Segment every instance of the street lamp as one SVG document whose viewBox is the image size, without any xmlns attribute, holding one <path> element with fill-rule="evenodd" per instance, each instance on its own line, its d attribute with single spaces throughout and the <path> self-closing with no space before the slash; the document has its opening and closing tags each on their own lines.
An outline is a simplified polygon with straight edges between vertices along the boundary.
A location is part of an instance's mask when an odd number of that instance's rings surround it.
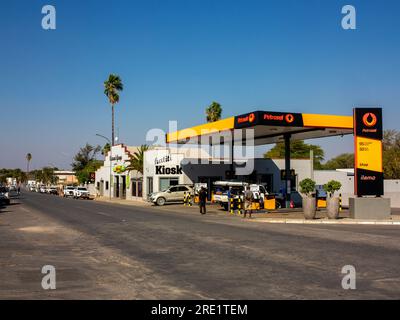
<svg viewBox="0 0 400 320">
<path fill-rule="evenodd" d="M 112 158 L 112 148 L 113 144 L 111 143 L 110 139 L 102 135 L 98 134 L 95 135 L 104 139 L 109 143 L 110 147 L 110 151 L 109 166 L 110 167 L 109 172 L 109 197 L 110 201 L 112 197 L 111 194 L 111 186 L 112 168 L 112 162 L 111 164 Z"/>
</svg>

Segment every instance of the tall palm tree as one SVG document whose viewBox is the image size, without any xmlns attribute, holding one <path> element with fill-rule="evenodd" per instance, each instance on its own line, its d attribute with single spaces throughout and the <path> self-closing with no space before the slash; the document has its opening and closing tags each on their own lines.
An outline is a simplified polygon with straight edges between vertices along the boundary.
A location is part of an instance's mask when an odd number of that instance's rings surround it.
<svg viewBox="0 0 400 320">
<path fill-rule="evenodd" d="M 29 175 L 29 170 L 30 162 L 32 159 L 32 155 L 31 153 L 27 153 L 26 157 L 27 163 L 27 175 Z"/>
<path fill-rule="evenodd" d="M 145 151 L 149 150 L 149 146 L 147 145 L 143 145 L 139 147 L 137 151 L 134 152 L 132 156 L 130 156 L 130 161 L 129 159 L 130 164 L 127 166 L 127 170 L 132 171 L 130 170 L 135 170 L 143 174 L 143 170 L 144 154 Z"/>
<path fill-rule="evenodd" d="M 208 107 L 206 109 L 207 122 L 213 122 L 217 121 L 221 119 L 222 109 L 221 105 L 220 104 L 216 102 L 212 102 L 212 104 Z"/>
<path fill-rule="evenodd" d="M 112 144 L 113 146 L 115 141 L 114 130 L 114 108 L 115 104 L 119 102 L 119 92 L 124 90 L 123 89 L 123 85 L 121 80 L 119 76 L 114 74 L 110 74 L 108 78 L 104 83 L 104 89 L 105 87 L 104 93 L 108 98 L 110 105 L 111 103 L 112 109 Z"/>
</svg>

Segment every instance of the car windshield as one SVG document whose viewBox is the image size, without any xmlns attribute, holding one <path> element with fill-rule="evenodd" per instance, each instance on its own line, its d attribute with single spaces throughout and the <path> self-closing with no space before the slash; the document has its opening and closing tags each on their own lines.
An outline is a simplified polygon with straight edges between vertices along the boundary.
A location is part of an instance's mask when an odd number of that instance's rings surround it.
<svg viewBox="0 0 400 320">
<path fill-rule="evenodd" d="M 85 188 L 78 188 L 79 191 L 87 191 L 87 189 Z"/>
</svg>

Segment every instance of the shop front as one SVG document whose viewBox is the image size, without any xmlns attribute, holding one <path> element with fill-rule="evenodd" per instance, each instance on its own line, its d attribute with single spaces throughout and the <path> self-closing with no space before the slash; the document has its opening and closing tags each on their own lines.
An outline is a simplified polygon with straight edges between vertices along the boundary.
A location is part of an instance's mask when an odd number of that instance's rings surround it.
<svg viewBox="0 0 400 320">
<path fill-rule="evenodd" d="M 168 187 L 176 185 L 193 185 L 196 183 L 201 183 L 206 184 L 208 190 L 212 190 L 213 185 L 216 181 L 229 180 L 230 164 L 221 162 L 217 159 L 209 157 L 210 155 L 201 149 L 183 147 L 177 148 L 161 148 L 159 147 L 146 151 L 144 156 L 143 197 L 144 199 L 148 198 L 151 193 L 166 190 Z M 235 177 L 235 180 L 239 181 L 264 185 L 269 193 L 280 193 L 284 191 L 285 185 L 285 179 L 281 177 L 285 167 L 285 163 L 284 159 L 236 159 L 236 165 L 242 165 L 247 161 L 254 161 L 254 169 L 252 173 L 248 175 L 240 175 Z M 308 159 L 297 159 L 292 161 L 294 191 L 298 190 L 298 184 L 302 179 L 310 177 L 312 173 L 312 162 Z M 294 194 L 294 202 L 301 202 L 300 194 L 296 197 Z"/>
<path fill-rule="evenodd" d="M 123 199 L 133 200 L 142 198 L 142 191 L 143 187 L 142 174 L 135 170 L 129 170 L 130 160 L 135 151 L 137 151 L 138 147 L 126 146 L 122 144 L 111 147 L 113 149 L 106 155 L 103 166 L 98 169 L 95 174 L 95 183 L 97 196 L 104 197 Z"/>
</svg>

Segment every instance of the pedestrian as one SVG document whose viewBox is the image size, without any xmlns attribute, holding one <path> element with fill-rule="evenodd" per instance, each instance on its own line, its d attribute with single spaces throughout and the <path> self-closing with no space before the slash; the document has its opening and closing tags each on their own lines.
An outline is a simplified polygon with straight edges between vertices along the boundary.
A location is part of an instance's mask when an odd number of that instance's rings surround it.
<svg viewBox="0 0 400 320">
<path fill-rule="evenodd" d="M 19 184 L 17 191 L 18 195 L 20 195 L 20 186 Z"/>
<path fill-rule="evenodd" d="M 202 214 L 206 214 L 206 209 L 207 193 L 206 189 L 203 187 L 202 187 L 199 193 L 199 201 L 200 213 Z"/>
<path fill-rule="evenodd" d="M 245 203 L 244 214 L 243 218 L 246 218 L 246 214 L 249 213 L 249 218 L 251 218 L 252 212 L 252 211 L 253 193 L 247 185 L 244 193 Z"/>
</svg>

